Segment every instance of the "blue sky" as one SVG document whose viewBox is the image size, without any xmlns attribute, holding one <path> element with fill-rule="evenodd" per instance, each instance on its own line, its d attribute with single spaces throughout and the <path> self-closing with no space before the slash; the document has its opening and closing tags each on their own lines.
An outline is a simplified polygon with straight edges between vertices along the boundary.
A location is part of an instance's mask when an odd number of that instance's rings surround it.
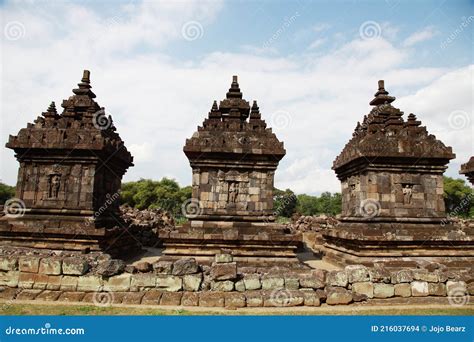
<svg viewBox="0 0 474 342">
<path fill-rule="evenodd" d="M 471 1 L 223 1 L 74 1 L 29 0 L 1 2 L 0 9 L 2 32 L 2 94 L 0 140 L 5 141 L 46 109 L 51 99 L 59 103 L 70 95 L 85 68 L 91 70 L 93 88 L 99 102 L 113 117 L 118 130 L 135 157 L 135 167 L 127 172 L 125 179 L 173 177 L 183 184 L 190 184 L 191 172 L 182 150 L 183 144 L 205 117 L 213 101 L 224 97 L 233 75 L 237 73 L 245 99 L 257 99 L 265 119 L 285 145 L 287 152 L 276 174 L 276 186 L 313 194 L 339 190 L 339 182 L 330 168 L 334 159 L 349 139 L 356 124 L 367 113 L 378 79 L 385 79 L 387 90 L 398 99 L 394 104 L 407 113 L 414 112 L 434 135 L 452 147 L 458 157 L 450 163 L 447 175 L 457 176 L 460 164 L 466 162 L 473 153 L 474 120 L 472 108 L 473 39 L 474 13 Z M 11 150 L 1 149 L 0 180 L 14 185 L 18 165 Z"/>
</svg>

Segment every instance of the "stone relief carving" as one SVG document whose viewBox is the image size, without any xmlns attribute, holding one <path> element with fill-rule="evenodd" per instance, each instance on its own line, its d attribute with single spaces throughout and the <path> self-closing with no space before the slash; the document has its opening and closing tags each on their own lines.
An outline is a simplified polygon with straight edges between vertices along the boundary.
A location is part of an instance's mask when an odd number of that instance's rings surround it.
<svg viewBox="0 0 474 342">
<path fill-rule="evenodd" d="M 61 175 L 59 174 L 51 174 L 50 176 L 49 174 L 48 185 L 48 197 L 51 198 L 58 198 L 60 186 L 61 186 Z"/>
<path fill-rule="evenodd" d="M 413 184 L 403 184 L 402 186 L 403 200 L 404 204 L 411 204 L 412 200 L 413 190 Z"/>
<path fill-rule="evenodd" d="M 246 196 L 249 179 L 248 172 L 241 172 L 233 170 L 227 171 L 219 170 L 217 175 L 218 177 L 217 185 L 214 191 L 219 199 L 219 203 L 218 207 L 222 209 L 231 209 L 246 210 L 247 206 L 247 200 Z"/>
</svg>

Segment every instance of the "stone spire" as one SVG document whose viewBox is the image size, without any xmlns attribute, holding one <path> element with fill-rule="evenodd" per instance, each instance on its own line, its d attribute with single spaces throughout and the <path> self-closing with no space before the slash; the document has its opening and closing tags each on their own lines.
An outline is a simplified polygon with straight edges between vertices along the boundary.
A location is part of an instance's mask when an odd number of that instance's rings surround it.
<svg viewBox="0 0 474 342">
<path fill-rule="evenodd" d="M 90 97 L 90 98 L 94 98 L 97 96 L 89 89 L 91 89 L 90 80 L 90 71 L 88 70 L 84 70 L 83 72 L 83 76 L 80 83 L 78 83 L 78 89 L 73 89 L 73 93 L 77 95 L 86 95 Z"/>
<path fill-rule="evenodd" d="M 243 99 L 243 95 L 240 89 L 237 76 L 233 75 L 231 86 L 229 90 L 226 94 L 226 98 L 220 102 L 219 109 L 222 115 L 223 120 L 230 120 L 236 123 L 239 121 L 246 121 L 249 116 L 250 106 L 248 102 Z"/>
<path fill-rule="evenodd" d="M 250 116 L 250 120 L 256 120 L 261 119 L 261 115 L 259 111 L 259 108 L 257 104 L 257 101 L 253 101 L 253 104 L 251 108 Z"/>
<path fill-rule="evenodd" d="M 396 98 L 388 95 L 389 93 L 385 90 L 384 85 L 384 80 L 379 80 L 378 83 L 378 91 L 374 94 L 375 98 L 370 102 L 370 105 L 375 106 L 377 106 L 385 104 L 389 104 L 393 102 Z"/>
<path fill-rule="evenodd" d="M 221 114 L 218 107 L 217 101 L 214 101 L 210 112 L 209 113 L 209 118 L 212 119 L 219 119 L 221 118 Z"/>
<path fill-rule="evenodd" d="M 52 101 L 47 110 L 47 111 L 42 113 L 42 115 L 46 118 L 54 118 L 58 116 L 56 108 L 55 103 L 56 102 Z"/>
<path fill-rule="evenodd" d="M 416 115 L 412 113 L 410 113 L 407 118 L 407 125 L 412 126 L 419 126 L 421 123 L 421 121 L 418 121 Z"/>
<path fill-rule="evenodd" d="M 74 95 L 63 101 L 62 106 L 64 109 L 62 115 L 68 117 L 72 117 L 78 119 L 82 119 L 83 116 L 90 117 L 100 109 L 99 105 L 93 99 L 97 96 L 92 92 L 90 82 L 90 70 L 83 70 L 83 76 L 80 83 L 78 83 L 78 88 L 74 89 L 73 90 Z"/>
<path fill-rule="evenodd" d="M 236 98 L 242 99 L 243 94 L 241 93 L 238 82 L 238 76 L 234 75 L 232 79 L 231 87 L 230 88 L 226 95 L 226 97 L 227 99 Z"/>
</svg>

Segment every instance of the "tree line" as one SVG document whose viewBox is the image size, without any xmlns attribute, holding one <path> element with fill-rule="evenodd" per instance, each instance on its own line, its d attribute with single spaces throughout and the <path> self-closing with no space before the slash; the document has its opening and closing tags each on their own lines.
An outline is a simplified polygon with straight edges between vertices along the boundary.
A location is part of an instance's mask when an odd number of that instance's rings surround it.
<svg viewBox="0 0 474 342">
<path fill-rule="evenodd" d="M 184 202 L 191 197 L 192 190 L 190 186 L 181 187 L 174 179 L 164 178 L 158 181 L 147 179 L 123 183 L 121 193 L 121 203 L 143 210 L 144 209 L 161 208 L 170 212 L 177 218 L 183 218 L 181 207 Z M 317 215 L 324 214 L 330 216 L 334 216 L 341 213 L 341 194 L 325 192 L 318 196 L 303 194 L 296 195 L 291 189 L 284 190 L 274 189 L 274 209 L 276 217 L 289 218 L 295 215 Z M 444 177 L 444 198 L 447 213 L 452 216 L 465 217 L 474 217 L 474 196 L 472 188 L 462 179 L 456 179 L 449 177 Z M 15 187 L 0 183 L 0 204 L 15 196 Z"/>
</svg>

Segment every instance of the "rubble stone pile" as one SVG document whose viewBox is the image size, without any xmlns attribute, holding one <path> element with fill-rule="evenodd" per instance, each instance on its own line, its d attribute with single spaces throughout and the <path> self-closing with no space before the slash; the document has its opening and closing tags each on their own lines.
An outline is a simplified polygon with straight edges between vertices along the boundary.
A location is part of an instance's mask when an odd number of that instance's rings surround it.
<svg viewBox="0 0 474 342">
<path fill-rule="evenodd" d="M 307 232 L 311 231 L 318 232 L 324 229 L 331 228 L 338 224 L 339 221 L 333 217 L 329 217 L 323 214 L 318 216 L 300 216 L 295 222 L 290 224 L 290 230 L 297 232 Z"/>
<path fill-rule="evenodd" d="M 160 208 L 140 210 L 123 204 L 120 208 L 122 218 L 129 227 L 131 232 L 133 232 L 134 236 L 140 241 L 143 246 L 156 246 L 158 243 L 158 230 L 163 229 L 171 229 L 174 227 L 175 223 L 173 216 L 168 212 Z"/>
</svg>

